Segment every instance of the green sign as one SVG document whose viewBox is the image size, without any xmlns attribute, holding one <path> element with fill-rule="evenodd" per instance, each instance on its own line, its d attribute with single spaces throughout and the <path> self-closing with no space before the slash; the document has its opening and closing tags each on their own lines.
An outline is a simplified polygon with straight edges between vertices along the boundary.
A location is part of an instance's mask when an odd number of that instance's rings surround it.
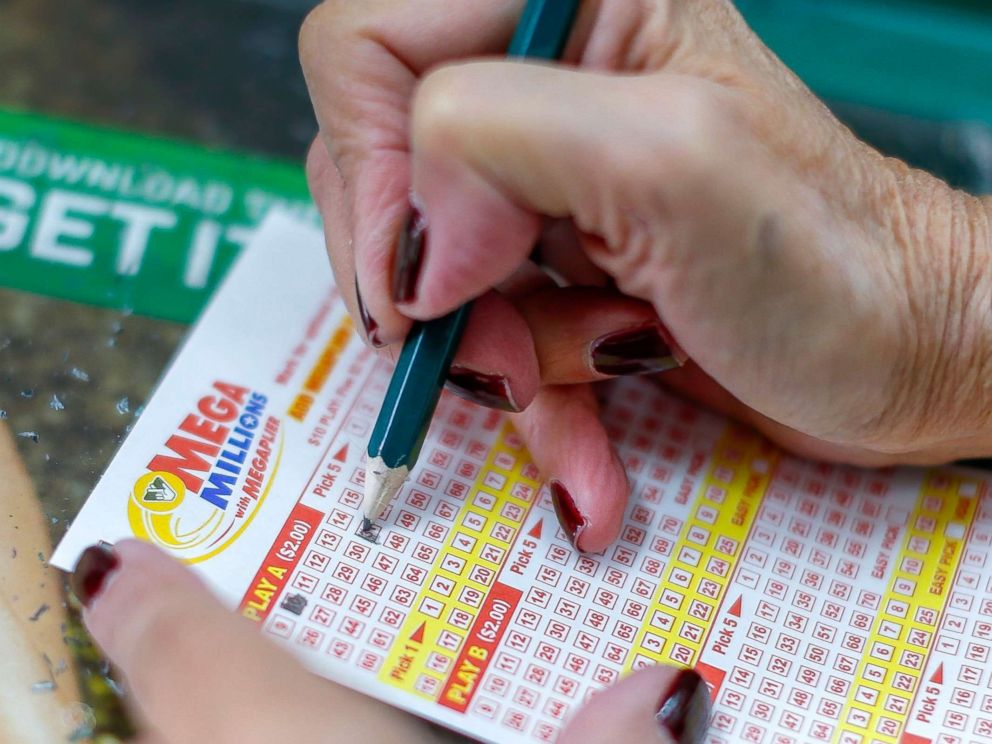
<svg viewBox="0 0 992 744">
<path fill-rule="evenodd" d="M 268 210 L 274 206 L 286 207 L 304 219 L 318 220 L 300 165 L 211 151 L 168 141 L 0 110 L 0 285 L 94 305 L 126 309 L 139 314 L 188 323 L 194 320 L 231 262 Z"/>
</svg>

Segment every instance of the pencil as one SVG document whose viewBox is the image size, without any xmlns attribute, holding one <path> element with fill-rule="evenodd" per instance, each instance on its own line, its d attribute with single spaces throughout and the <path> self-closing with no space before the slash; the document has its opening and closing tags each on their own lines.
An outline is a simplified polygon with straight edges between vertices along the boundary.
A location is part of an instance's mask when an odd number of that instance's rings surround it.
<svg viewBox="0 0 992 744">
<path fill-rule="evenodd" d="M 471 308 L 469 303 L 441 318 L 414 324 L 404 344 L 368 444 L 361 533 L 368 535 L 373 529 L 373 525 L 398 492 L 416 463 L 452 361 L 462 336 Z M 508 50 L 509 58 L 558 59 L 562 54 L 578 9 L 579 0 L 527 0 Z"/>
</svg>

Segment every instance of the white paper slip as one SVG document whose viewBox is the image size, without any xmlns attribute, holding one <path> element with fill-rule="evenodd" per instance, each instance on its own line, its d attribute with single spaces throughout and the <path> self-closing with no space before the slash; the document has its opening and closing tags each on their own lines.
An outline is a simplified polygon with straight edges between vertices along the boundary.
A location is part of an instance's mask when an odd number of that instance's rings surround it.
<svg viewBox="0 0 992 744">
<path fill-rule="evenodd" d="M 992 598 L 990 477 L 962 470 L 863 471 L 802 462 L 782 454 L 758 436 L 635 380 L 612 384 L 604 416 L 634 486 L 621 535 L 604 555 L 578 555 L 558 526 L 548 493 L 519 439 L 501 415 L 444 395 L 417 468 L 383 519 L 377 545 L 357 536 L 365 445 L 388 383 L 390 367 L 363 346 L 332 283 L 321 232 L 276 214 L 264 224 L 215 297 L 52 559 L 67 570 L 88 544 L 137 534 L 192 564 L 223 599 L 322 675 L 480 739 L 495 742 L 555 741 L 568 717 L 596 690 L 647 664 L 695 665 L 710 686 L 715 703 L 710 742 L 971 742 L 992 737 Z"/>
</svg>

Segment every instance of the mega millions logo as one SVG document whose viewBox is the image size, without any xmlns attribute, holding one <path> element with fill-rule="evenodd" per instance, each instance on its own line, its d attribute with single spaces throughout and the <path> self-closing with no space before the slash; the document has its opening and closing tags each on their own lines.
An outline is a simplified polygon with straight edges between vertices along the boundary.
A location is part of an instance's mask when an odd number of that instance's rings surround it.
<svg viewBox="0 0 992 744">
<path fill-rule="evenodd" d="M 264 394 L 230 383 L 217 381 L 178 425 L 177 431 L 164 443 L 163 450 L 149 461 L 146 472 L 135 482 L 128 504 L 128 520 L 135 535 L 169 550 L 184 561 L 191 563 L 205 560 L 225 550 L 243 533 L 259 510 L 274 482 L 281 458 L 283 440 L 280 420 L 266 411 L 268 400 Z"/>
</svg>

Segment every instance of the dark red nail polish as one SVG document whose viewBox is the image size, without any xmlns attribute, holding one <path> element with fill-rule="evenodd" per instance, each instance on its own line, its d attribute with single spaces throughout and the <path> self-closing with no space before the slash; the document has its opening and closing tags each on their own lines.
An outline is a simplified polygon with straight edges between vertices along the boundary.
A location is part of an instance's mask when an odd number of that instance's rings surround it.
<svg viewBox="0 0 992 744">
<path fill-rule="evenodd" d="M 94 598 L 99 594 L 104 585 L 109 574 L 118 568 L 120 560 L 109 543 L 99 543 L 87 548 L 80 556 L 70 580 L 72 592 L 85 607 L 89 607 Z"/>
<path fill-rule="evenodd" d="M 394 259 L 392 289 L 393 298 L 396 303 L 410 302 L 414 299 L 423 259 L 426 234 L 426 223 L 421 213 L 414 207 L 398 240 Z"/>
<path fill-rule="evenodd" d="M 666 371 L 680 366 L 679 362 L 663 335 L 659 326 L 653 324 L 648 326 L 607 335 L 596 340 L 591 347 L 591 359 L 593 367 L 599 373 L 613 376 L 647 374 Z"/>
<path fill-rule="evenodd" d="M 358 281 L 356 275 L 355 284 L 355 289 L 360 318 L 365 332 L 366 337 L 371 345 L 376 348 L 380 348 L 384 346 L 378 335 L 379 326 L 375 319 L 371 317 L 363 300 L 359 287 Z"/>
<path fill-rule="evenodd" d="M 579 539 L 587 524 L 586 518 L 579 512 L 571 495 L 565 487 L 558 481 L 551 481 L 549 485 L 553 504 L 560 523 L 567 534 L 575 549 L 582 550 L 578 543 Z"/>
<path fill-rule="evenodd" d="M 447 380 L 449 388 L 454 394 L 483 406 L 510 412 L 515 412 L 519 410 L 514 402 L 507 378 L 499 375 L 482 373 L 455 365 L 450 368 Z"/>
<path fill-rule="evenodd" d="M 697 672 L 691 669 L 687 669 L 680 672 L 662 698 L 656 717 L 658 724 L 665 729 L 672 739 L 680 744 L 698 744 L 703 741 L 708 725 L 710 714 L 710 695 L 709 688 Z"/>
</svg>

